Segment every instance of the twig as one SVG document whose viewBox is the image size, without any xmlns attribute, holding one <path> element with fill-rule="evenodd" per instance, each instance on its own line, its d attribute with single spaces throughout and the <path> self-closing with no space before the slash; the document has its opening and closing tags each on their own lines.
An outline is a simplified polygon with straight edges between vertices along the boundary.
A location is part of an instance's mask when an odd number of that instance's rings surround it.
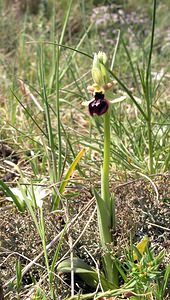
<svg viewBox="0 0 170 300">
<path fill-rule="evenodd" d="M 25 259 L 30 262 L 32 262 L 32 260 L 27 257 L 26 256 L 21 254 L 17 252 L 12 252 L 5 258 L 7 259 L 4 259 L 2 263 L 0 265 L 1 268 L 3 264 L 12 256 L 16 255 Z M 45 267 L 40 264 L 35 262 L 34 264 L 42 268 L 43 269 L 45 269 Z M 1 254 L 6 253 L 8 252 L 6 251 L 2 251 L 4 252 L 0 252 Z"/>
<path fill-rule="evenodd" d="M 99 267 L 96 261 L 89 251 L 87 249 L 84 245 L 83 247 L 88 254 L 90 256 L 94 263 L 95 264 L 98 277 L 99 283 L 96 288 L 96 295 L 99 289 L 100 286 L 102 292 L 104 292 L 101 281 L 100 276 L 100 272 Z"/>
<path fill-rule="evenodd" d="M 149 180 L 149 181 L 153 187 L 155 191 L 156 195 L 156 200 L 159 205 L 159 195 L 158 190 L 154 182 L 146 175 L 142 173 L 138 172 L 138 174 Z"/>
<path fill-rule="evenodd" d="M 170 229 L 160 225 L 153 223 L 149 222 L 145 222 L 148 224 L 152 226 L 157 227 L 170 232 Z"/>
<path fill-rule="evenodd" d="M 97 209 L 97 207 L 95 207 L 95 208 L 89 219 L 81 233 L 77 239 L 74 243 L 72 247 L 73 248 L 75 247 L 78 242 L 81 238 L 84 233 L 89 225 L 95 214 Z M 57 266 L 70 252 L 70 248 L 62 257 L 57 263 Z"/>
</svg>

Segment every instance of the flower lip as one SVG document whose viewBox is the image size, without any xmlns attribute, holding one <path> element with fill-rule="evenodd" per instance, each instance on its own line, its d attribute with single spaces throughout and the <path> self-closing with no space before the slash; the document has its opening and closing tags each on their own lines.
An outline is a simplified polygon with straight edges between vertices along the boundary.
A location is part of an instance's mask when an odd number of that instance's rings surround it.
<svg viewBox="0 0 170 300">
<path fill-rule="evenodd" d="M 91 114 L 92 118 L 95 113 L 97 115 L 100 116 L 107 112 L 107 111 L 109 107 L 109 101 L 104 98 L 104 94 L 101 92 L 96 92 L 94 96 L 94 97 L 89 104 L 89 107 L 88 105 L 90 116 Z"/>
<path fill-rule="evenodd" d="M 95 92 L 94 98 L 96 99 L 94 100 L 104 100 L 104 94 L 101 92 Z"/>
</svg>

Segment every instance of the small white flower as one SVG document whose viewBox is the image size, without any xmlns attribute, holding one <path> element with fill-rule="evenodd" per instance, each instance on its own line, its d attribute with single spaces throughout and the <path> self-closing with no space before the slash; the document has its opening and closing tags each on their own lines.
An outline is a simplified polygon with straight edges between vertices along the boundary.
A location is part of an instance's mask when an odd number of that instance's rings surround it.
<svg viewBox="0 0 170 300">
<path fill-rule="evenodd" d="M 32 192 L 32 188 L 31 186 L 30 192 L 30 196 L 32 196 L 31 198 L 33 199 L 35 196 L 36 205 L 40 208 L 42 208 L 43 203 L 43 199 L 47 196 L 48 192 L 47 189 L 46 189 L 41 186 L 37 186 L 35 187 L 34 185 L 33 190 Z M 33 194 L 34 192 L 34 196 Z"/>
<path fill-rule="evenodd" d="M 24 195 L 24 191 L 26 195 L 28 200 L 30 200 L 32 206 L 36 206 L 34 204 L 34 200 L 35 200 L 37 207 L 42 208 L 43 203 L 43 199 L 48 195 L 48 190 L 45 188 L 41 186 L 29 186 L 28 188 L 24 188 L 23 193 L 22 191 L 19 187 L 15 188 L 10 188 L 11 192 L 22 202 L 25 202 Z M 9 201 L 13 201 L 11 197 L 7 197 L 7 198 Z"/>
<path fill-rule="evenodd" d="M 22 193 L 20 189 L 18 188 L 10 188 L 11 192 L 18 198 L 22 201 L 20 202 L 24 202 L 23 194 Z M 12 201 L 13 201 L 11 197 L 6 197 L 7 200 Z"/>
</svg>

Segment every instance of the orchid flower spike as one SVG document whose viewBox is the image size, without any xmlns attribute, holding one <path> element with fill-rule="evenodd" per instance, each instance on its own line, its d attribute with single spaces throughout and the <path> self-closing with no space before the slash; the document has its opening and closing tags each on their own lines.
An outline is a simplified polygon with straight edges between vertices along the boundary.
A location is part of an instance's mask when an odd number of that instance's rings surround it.
<svg viewBox="0 0 170 300">
<path fill-rule="evenodd" d="M 92 117 L 95 114 L 99 115 L 99 116 L 104 114 L 105 113 L 106 113 L 109 108 L 109 102 L 105 97 L 105 91 L 109 89 L 111 89 L 113 84 L 109 82 L 109 77 L 108 72 L 106 66 L 107 61 L 107 57 L 105 53 L 103 52 L 99 52 L 98 54 L 94 54 L 92 70 L 92 76 L 94 83 L 93 85 L 88 87 L 89 92 L 92 92 L 94 98 L 90 101 L 89 106 L 89 112 Z"/>
</svg>

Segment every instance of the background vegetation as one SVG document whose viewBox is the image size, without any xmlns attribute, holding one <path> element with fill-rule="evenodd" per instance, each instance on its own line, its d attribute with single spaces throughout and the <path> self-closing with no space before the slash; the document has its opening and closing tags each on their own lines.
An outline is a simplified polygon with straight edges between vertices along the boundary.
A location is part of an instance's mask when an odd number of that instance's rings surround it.
<svg viewBox="0 0 170 300">
<path fill-rule="evenodd" d="M 1 207 L 2 233 L 1 250 L 2 266 L 12 257 L 10 264 L 5 265 L 2 278 L 5 289 L 6 299 L 62 299 L 69 295 L 71 284 L 67 278 L 53 278 L 49 276 L 47 285 L 44 279 L 39 282 L 46 274 L 50 274 L 51 267 L 55 270 L 56 261 L 64 255 L 79 236 L 82 229 L 87 223 L 95 207 L 94 202 L 88 213 L 80 227 L 76 225 L 72 227 L 71 240 L 67 237 L 58 244 L 55 254 L 53 250 L 49 257 L 45 249 L 46 245 L 62 230 L 64 225 L 69 223 L 93 197 L 92 188 L 99 188 L 101 161 L 103 150 L 103 119 L 96 116 L 91 119 L 83 102 L 92 98 L 86 87 L 92 83 L 91 74 L 92 57 L 95 52 L 102 51 L 106 52 L 112 70 L 115 47 L 118 47 L 114 63 L 112 80 L 114 80 L 113 99 L 126 95 L 126 100 L 112 106 L 111 117 L 111 131 L 110 186 L 117 196 L 118 227 L 117 234 L 118 253 L 123 256 L 124 246 L 131 239 L 138 240 L 146 233 L 156 245 L 158 255 L 160 243 L 165 250 L 164 273 L 169 253 L 164 244 L 169 239 L 168 210 L 170 197 L 168 188 L 169 178 L 168 173 L 170 165 L 169 121 L 170 95 L 169 79 L 170 75 L 170 30 L 169 26 L 170 4 L 168 0 L 157 1 L 155 29 L 151 64 L 148 69 L 148 59 L 151 51 L 151 35 L 153 8 L 153 1 L 91 1 L 58 1 L 50 0 L 28 1 L 6 1 L 0 0 L 0 154 L 1 184 L 2 192 Z M 102 255 L 95 229 L 93 233 L 89 230 L 80 244 L 82 246 L 89 238 L 92 242 L 85 251 L 77 246 L 74 253 L 94 265 L 90 256 L 96 251 L 95 260 L 100 260 Z M 43 249 L 45 258 L 40 263 L 43 267 L 42 272 L 34 268 L 34 274 L 28 276 L 29 280 L 21 278 L 21 271 L 27 262 L 27 258 L 33 259 Z M 151 229 L 145 228 L 143 220 L 149 209 L 151 216 L 159 212 L 159 225 L 164 227 L 165 239 L 158 241 L 161 235 L 158 231 L 155 238 Z M 17 187 L 20 192 L 19 199 L 23 198 L 23 215 L 6 198 L 8 193 L 7 188 Z M 37 210 L 35 186 L 46 190 L 45 198 L 42 211 Z M 78 154 L 85 146 L 86 152 L 74 167 L 75 171 L 71 180 L 67 172 Z M 52 211 L 52 205 L 58 196 L 58 189 L 61 195 L 61 206 L 56 216 Z M 125 202 L 126 211 L 133 204 L 132 212 L 134 224 L 130 223 L 131 212 L 124 211 L 118 199 Z M 83 287 L 79 281 L 75 285 L 76 291 L 83 290 L 91 292 L 89 288 Z M 140 199 L 144 200 L 145 214 L 139 213 Z M 66 177 L 69 182 L 67 189 L 59 190 Z M 148 284 L 148 291 L 138 286 L 139 293 L 149 292 L 153 288 Z M 33 201 L 33 210 L 25 200 L 30 197 Z M 135 183 L 126 191 L 126 184 L 130 181 Z M 18 281 L 8 282 L 17 273 Z M 132 101 L 129 93 L 135 97 L 137 105 Z M 155 293 L 151 299 L 161 299 Z M 93 221 L 96 227 L 96 218 L 95 213 Z M 118 187 L 125 184 L 125 190 Z M 32 187 L 33 191 L 28 191 L 28 187 Z M 37 198 L 41 198 L 39 189 Z M 35 245 L 30 245 L 35 238 Z M 132 193 L 135 189 L 137 196 Z M 62 286 L 61 279 L 65 282 Z"/>
</svg>

